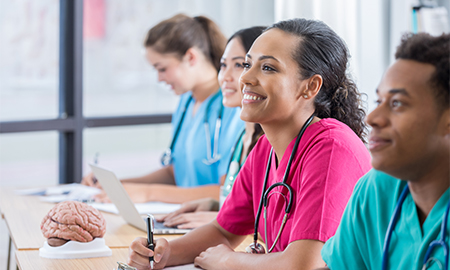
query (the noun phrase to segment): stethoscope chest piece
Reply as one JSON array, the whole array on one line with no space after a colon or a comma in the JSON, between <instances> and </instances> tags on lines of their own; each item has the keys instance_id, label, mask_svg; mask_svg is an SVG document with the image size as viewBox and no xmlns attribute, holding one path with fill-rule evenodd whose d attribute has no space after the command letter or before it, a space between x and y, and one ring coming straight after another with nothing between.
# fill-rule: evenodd
<instances>
[{"instance_id":1,"label":"stethoscope chest piece","mask_svg":"<svg viewBox=\"0 0 450 270\"><path fill-rule=\"evenodd\" d=\"M257 242L255 242L251 244L245 249L246 253L255 254L265 254L266 252L264 246Z\"/></svg>"},{"instance_id":2,"label":"stethoscope chest piece","mask_svg":"<svg viewBox=\"0 0 450 270\"><path fill-rule=\"evenodd\" d=\"M164 152L162 156L161 157L161 163L163 166L167 166L171 164L172 162L172 152L170 148L167 148Z\"/></svg>"}]
</instances>

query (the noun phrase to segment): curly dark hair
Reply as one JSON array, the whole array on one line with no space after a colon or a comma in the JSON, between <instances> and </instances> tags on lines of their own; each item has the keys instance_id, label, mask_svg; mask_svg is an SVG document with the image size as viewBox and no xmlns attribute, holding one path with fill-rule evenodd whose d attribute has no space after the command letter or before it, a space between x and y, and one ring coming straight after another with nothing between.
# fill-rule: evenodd
<instances>
[{"instance_id":1,"label":"curly dark hair","mask_svg":"<svg viewBox=\"0 0 450 270\"><path fill-rule=\"evenodd\" d=\"M279 29L287 33L300 37L300 41L296 50L294 50L293 59L298 63L301 79L306 79L318 74L322 76L323 84L314 101L315 109L315 115L320 118L334 118L348 125L364 143L367 132L367 127L364 121L365 113L363 107L362 95L358 90L355 83L349 77L347 70L349 55L347 47L343 40L329 27L324 23L320 21L303 19L298 18L275 23L266 30L274 28Z\"/></svg>"},{"instance_id":2,"label":"curly dark hair","mask_svg":"<svg viewBox=\"0 0 450 270\"><path fill-rule=\"evenodd\" d=\"M438 109L443 110L449 108L450 76L450 34L443 34L439 36L432 36L427 33L422 33L416 34L408 33L402 36L401 43L397 48L395 55L395 59L401 59L412 60L433 65L435 67L435 71L431 76L429 83L435 90L435 95L438 106Z\"/></svg>"}]
</instances>

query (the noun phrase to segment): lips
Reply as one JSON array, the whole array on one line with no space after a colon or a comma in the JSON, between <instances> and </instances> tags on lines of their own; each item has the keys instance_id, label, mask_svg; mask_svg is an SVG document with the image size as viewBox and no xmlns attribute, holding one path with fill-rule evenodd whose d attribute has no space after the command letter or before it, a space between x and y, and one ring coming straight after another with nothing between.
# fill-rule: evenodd
<instances>
[{"instance_id":1,"label":"lips","mask_svg":"<svg viewBox=\"0 0 450 270\"><path fill-rule=\"evenodd\" d=\"M369 141L369 150L372 152L378 151L383 149L391 144L392 142L391 140L377 136L370 136Z\"/></svg>"},{"instance_id":2,"label":"lips","mask_svg":"<svg viewBox=\"0 0 450 270\"><path fill-rule=\"evenodd\" d=\"M226 95L231 95L237 93L237 90L232 88L226 88L222 89L222 91L223 95L228 96Z\"/></svg>"}]
</instances>

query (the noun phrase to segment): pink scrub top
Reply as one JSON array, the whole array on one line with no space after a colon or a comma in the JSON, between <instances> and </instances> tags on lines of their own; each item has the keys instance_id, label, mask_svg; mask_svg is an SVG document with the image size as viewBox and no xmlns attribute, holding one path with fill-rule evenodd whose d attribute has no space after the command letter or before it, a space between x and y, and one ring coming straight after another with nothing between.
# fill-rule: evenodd
<instances>
[{"instance_id":1,"label":"pink scrub top","mask_svg":"<svg viewBox=\"0 0 450 270\"><path fill-rule=\"evenodd\" d=\"M300 141L298 149L292 163L290 174L287 181L294 191L292 206L287 222L273 252L282 251L293 241L304 239L310 239L325 242L334 235L339 224L341 217L358 179L371 169L370 156L364 144L348 126L335 119L327 118L315 123L308 127ZM232 190L218 214L217 221L225 230L238 235L246 235L254 233L254 225L262 193L264 178L271 147L267 138L262 136L252 151L238 175ZM286 202L289 198L286 188L278 187L272 190L268 203L267 216L267 232L268 244L264 236L264 219L261 213L258 231L270 248L280 228L285 211ZM295 141L295 138L287 148L277 169L276 156L274 151L266 189L273 184L282 181Z\"/></svg>"}]
</instances>

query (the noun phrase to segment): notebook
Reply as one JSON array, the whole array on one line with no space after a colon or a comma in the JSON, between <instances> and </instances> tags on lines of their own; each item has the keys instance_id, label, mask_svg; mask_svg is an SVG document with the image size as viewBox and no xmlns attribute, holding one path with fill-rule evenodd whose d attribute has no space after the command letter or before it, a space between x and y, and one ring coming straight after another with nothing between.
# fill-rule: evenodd
<instances>
[{"instance_id":1,"label":"notebook","mask_svg":"<svg viewBox=\"0 0 450 270\"><path fill-rule=\"evenodd\" d=\"M111 201L116 207L119 213L127 223L146 232L146 224L144 218L139 213L120 181L112 171L93 164L89 164L94 175L100 183L103 189L106 193ZM167 227L160 222L155 222L154 234L184 234L190 231L190 229L182 229Z\"/></svg>"}]
</instances>

